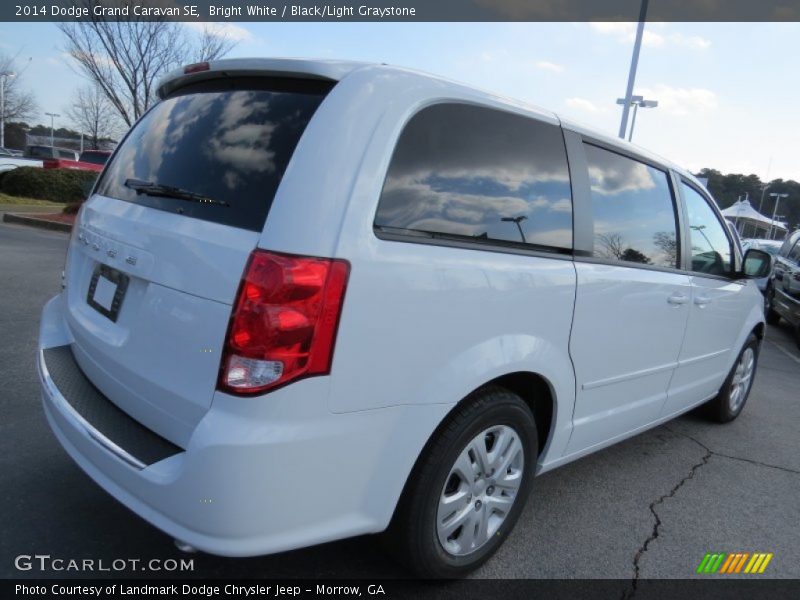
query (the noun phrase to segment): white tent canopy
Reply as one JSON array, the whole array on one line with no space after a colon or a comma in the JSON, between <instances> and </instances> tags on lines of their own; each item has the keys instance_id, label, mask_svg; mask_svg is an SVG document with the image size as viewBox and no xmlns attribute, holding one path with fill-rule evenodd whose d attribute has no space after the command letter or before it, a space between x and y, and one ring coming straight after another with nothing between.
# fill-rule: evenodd
<instances>
[{"instance_id":1,"label":"white tent canopy","mask_svg":"<svg viewBox=\"0 0 800 600\"><path fill-rule=\"evenodd\" d=\"M750 223L756 227L765 229L770 228L786 231L788 228L786 224L777 220L773 220L763 215L754 209L748 200L739 200L729 207L721 211L724 217L737 223L741 222Z\"/></svg>"}]
</instances>

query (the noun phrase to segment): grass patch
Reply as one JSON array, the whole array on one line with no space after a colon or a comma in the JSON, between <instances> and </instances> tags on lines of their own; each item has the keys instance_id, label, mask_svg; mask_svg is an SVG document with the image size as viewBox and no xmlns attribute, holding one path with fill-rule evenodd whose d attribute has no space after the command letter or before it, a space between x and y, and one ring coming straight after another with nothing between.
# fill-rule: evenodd
<instances>
[{"instance_id":1,"label":"grass patch","mask_svg":"<svg viewBox=\"0 0 800 600\"><path fill-rule=\"evenodd\" d=\"M0 205L17 205L34 206L51 207L59 209L64 207L63 203L50 202L52 201L23 197L13 196L0 192Z\"/></svg>"}]
</instances>

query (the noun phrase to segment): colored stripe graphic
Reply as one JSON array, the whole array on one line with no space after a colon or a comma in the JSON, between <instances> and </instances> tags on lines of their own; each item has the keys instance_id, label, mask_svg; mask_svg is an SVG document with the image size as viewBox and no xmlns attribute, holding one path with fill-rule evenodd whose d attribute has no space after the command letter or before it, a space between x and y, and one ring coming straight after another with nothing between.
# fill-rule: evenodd
<instances>
[{"instance_id":1,"label":"colored stripe graphic","mask_svg":"<svg viewBox=\"0 0 800 600\"><path fill-rule=\"evenodd\" d=\"M729 554L727 559L724 563L720 571L722 573L726 573L730 567L733 562L733 560L735 556L734 554Z\"/></svg>"},{"instance_id":2,"label":"colored stripe graphic","mask_svg":"<svg viewBox=\"0 0 800 600\"><path fill-rule=\"evenodd\" d=\"M736 565L735 571L732 572L738 573L741 571L747 558L750 556L749 553L742 553L740 559Z\"/></svg>"},{"instance_id":3,"label":"colored stripe graphic","mask_svg":"<svg viewBox=\"0 0 800 600\"><path fill-rule=\"evenodd\" d=\"M741 552L737 553L706 553L696 570L697 573L710 574L737 574L741 573L750 574L759 574L764 572L767 566L773 557L773 553L756 553Z\"/></svg>"},{"instance_id":4,"label":"colored stripe graphic","mask_svg":"<svg viewBox=\"0 0 800 600\"><path fill-rule=\"evenodd\" d=\"M707 573L716 573L721 565L726 556L727 555L723 553L714 555L714 560L710 562L708 567L706 570Z\"/></svg>"},{"instance_id":5,"label":"colored stripe graphic","mask_svg":"<svg viewBox=\"0 0 800 600\"><path fill-rule=\"evenodd\" d=\"M763 555L760 553L754 553L750 561L744 571L746 573L756 572L755 569L758 568L756 563L760 563L763 559Z\"/></svg>"},{"instance_id":6,"label":"colored stripe graphic","mask_svg":"<svg viewBox=\"0 0 800 600\"><path fill-rule=\"evenodd\" d=\"M765 558L761 565L759 570L758 573L763 573L765 570L767 566L773 557L773 553L768 553Z\"/></svg>"},{"instance_id":7,"label":"colored stripe graphic","mask_svg":"<svg viewBox=\"0 0 800 600\"><path fill-rule=\"evenodd\" d=\"M701 573L705 572L705 569L712 555L710 553L706 553L696 571L697 573Z\"/></svg>"},{"instance_id":8,"label":"colored stripe graphic","mask_svg":"<svg viewBox=\"0 0 800 600\"><path fill-rule=\"evenodd\" d=\"M733 572L738 564L741 557L741 553L732 553L728 556L730 557L730 562L727 568L720 571L720 573L729 573Z\"/></svg>"}]
</instances>

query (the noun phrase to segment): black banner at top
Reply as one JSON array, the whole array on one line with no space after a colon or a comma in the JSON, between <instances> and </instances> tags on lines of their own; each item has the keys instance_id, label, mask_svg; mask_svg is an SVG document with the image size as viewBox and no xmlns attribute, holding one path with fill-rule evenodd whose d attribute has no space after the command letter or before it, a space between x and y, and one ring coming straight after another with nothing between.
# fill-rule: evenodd
<instances>
[{"instance_id":1,"label":"black banner at top","mask_svg":"<svg viewBox=\"0 0 800 600\"><path fill-rule=\"evenodd\" d=\"M643 1L648 1L647 20L653 22L707 22L800 21L800 2L793 0L354 0L178 0L3 0L0 4L0 21L37 22L107 20L160 20L167 19L183 21L340 22L488 22L607 21L637 21Z\"/></svg>"}]
</instances>

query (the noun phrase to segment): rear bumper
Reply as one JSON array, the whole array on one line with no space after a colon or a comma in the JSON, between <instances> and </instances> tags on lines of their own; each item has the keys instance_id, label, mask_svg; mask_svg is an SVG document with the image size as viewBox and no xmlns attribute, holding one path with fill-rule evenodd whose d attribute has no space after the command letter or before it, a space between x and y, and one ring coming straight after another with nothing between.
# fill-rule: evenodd
<instances>
[{"instance_id":1,"label":"rear bumper","mask_svg":"<svg viewBox=\"0 0 800 600\"><path fill-rule=\"evenodd\" d=\"M210 553L229 556L246 556L272 553L381 530L387 526L407 476L431 432L449 409L448 405L404 406L336 415L329 411L325 377L301 381L261 398L240 399L217 393L210 409L197 426L185 448L148 465L76 411L53 380L46 361L45 349L72 343L63 319L61 295L51 300L43 311L39 348L39 371L45 415L56 437L75 462L105 490L144 519L171 536Z\"/></svg>"}]
</instances>

